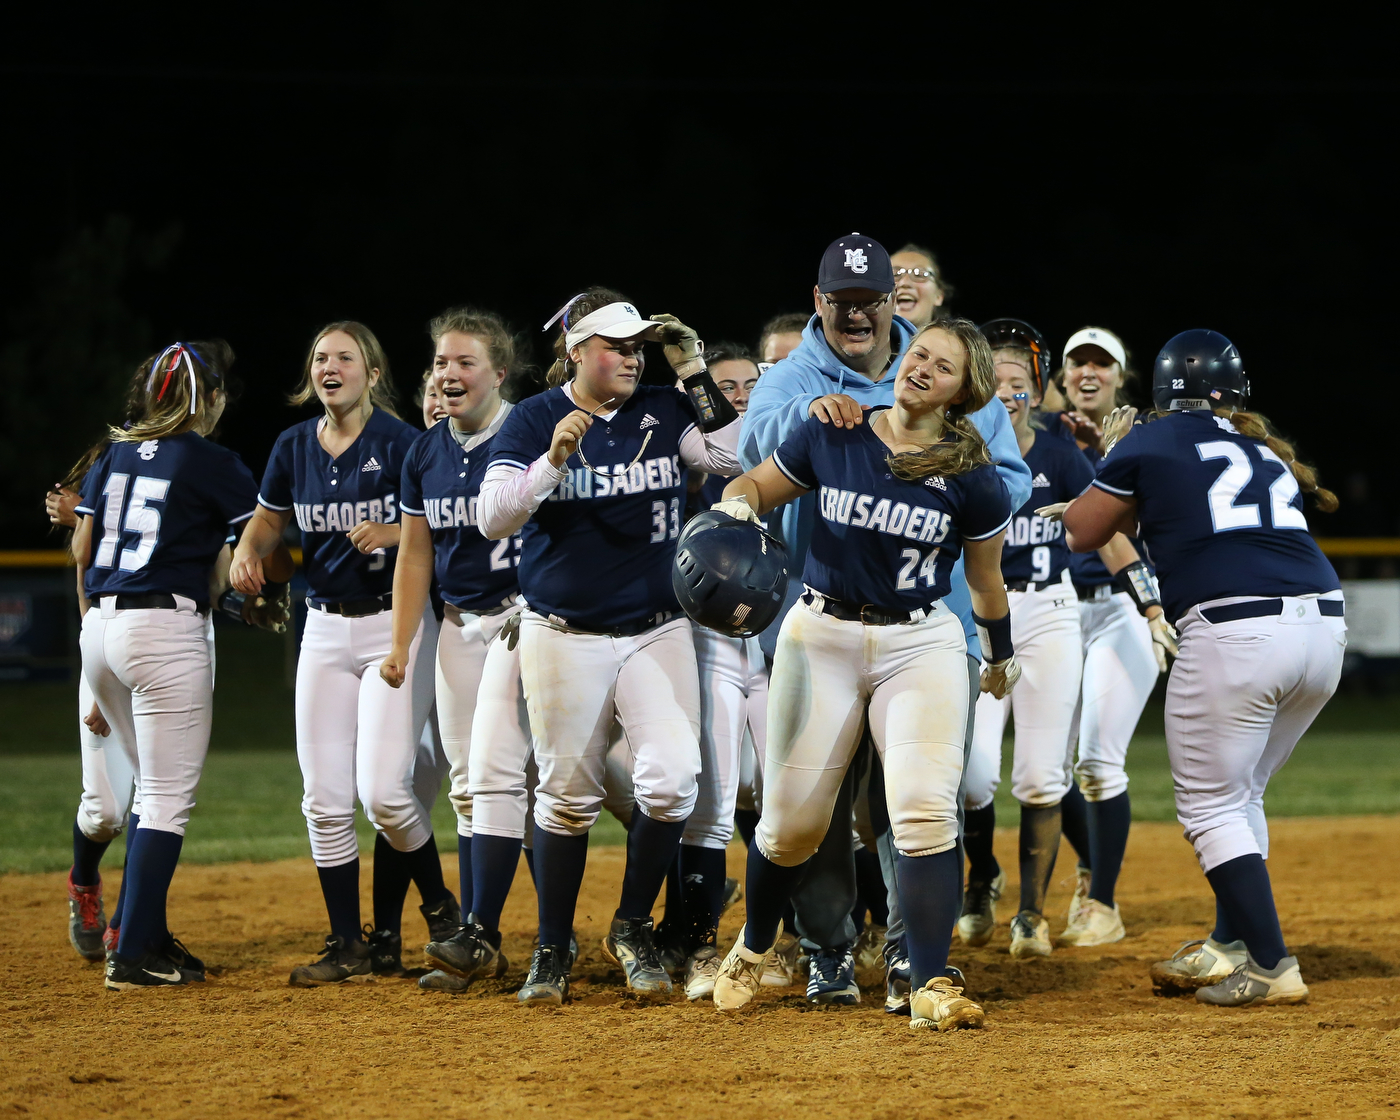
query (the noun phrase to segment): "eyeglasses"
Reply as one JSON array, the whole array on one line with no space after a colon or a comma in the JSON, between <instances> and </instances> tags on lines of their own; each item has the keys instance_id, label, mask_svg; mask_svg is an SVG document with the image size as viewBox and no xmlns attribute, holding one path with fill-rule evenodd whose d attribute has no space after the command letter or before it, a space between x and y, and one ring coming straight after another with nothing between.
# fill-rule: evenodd
<instances>
[{"instance_id":1,"label":"eyeglasses","mask_svg":"<svg viewBox=\"0 0 1400 1120\"><path fill-rule=\"evenodd\" d=\"M894 272L895 278L908 277L915 281L925 280L931 282L936 282L937 276L935 270L916 267L895 267Z\"/></svg>"},{"instance_id":2,"label":"eyeglasses","mask_svg":"<svg viewBox=\"0 0 1400 1120\"><path fill-rule=\"evenodd\" d=\"M576 452L583 466L592 473L601 477L613 477L605 470L600 470L588 462L582 449L582 439L581 437L576 448ZM653 431L648 431L645 436L637 454L623 473L627 472L640 461L653 435ZM591 418L614 403L615 398L610 398L587 414Z\"/></svg>"},{"instance_id":3,"label":"eyeglasses","mask_svg":"<svg viewBox=\"0 0 1400 1120\"><path fill-rule=\"evenodd\" d=\"M873 318L889 301L891 295L887 294L876 300L860 303L849 301L834 300L823 292L822 298L829 307L839 315L851 316L862 315Z\"/></svg>"}]
</instances>

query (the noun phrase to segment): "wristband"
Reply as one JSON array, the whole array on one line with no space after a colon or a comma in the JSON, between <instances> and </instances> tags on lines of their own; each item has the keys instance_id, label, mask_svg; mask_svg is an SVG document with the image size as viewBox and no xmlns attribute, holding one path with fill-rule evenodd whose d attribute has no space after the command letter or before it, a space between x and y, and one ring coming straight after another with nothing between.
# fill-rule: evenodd
<instances>
[{"instance_id":1,"label":"wristband","mask_svg":"<svg viewBox=\"0 0 1400 1120\"><path fill-rule=\"evenodd\" d=\"M1144 561L1139 558L1115 573L1114 578L1120 589L1126 592L1133 600L1140 614L1145 615L1148 609L1161 604L1155 579Z\"/></svg>"},{"instance_id":2,"label":"wristband","mask_svg":"<svg viewBox=\"0 0 1400 1120\"><path fill-rule=\"evenodd\" d=\"M990 665L1005 661L1013 656L1014 651L1011 634L1011 624L1009 612L1000 619L991 620L983 619L974 612L972 617L977 630L983 661Z\"/></svg>"},{"instance_id":3,"label":"wristband","mask_svg":"<svg viewBox=\"0 0 1400 1120\"><path fill-rule=\"evenodd\" d=\"M719 391L707 369L703 365L703 359L699 359L702 363L700 372L683 379L682 386L690 398L697 412L702 432L708 434L725 427L737 419L739 414L731 402Z\"/></svg>"},{"instance_id":4,"label":"wristband","mask_svg":"<svg viewBox=\"0 0 1400 1120\"><path fill-rule=\"evenodd\" d=\"M243 608L247 598L243 593L233 589L229 589L220 596L216 605L218 610L241 623L247 624L243 614Z\"/></svg>"}]
</instances>

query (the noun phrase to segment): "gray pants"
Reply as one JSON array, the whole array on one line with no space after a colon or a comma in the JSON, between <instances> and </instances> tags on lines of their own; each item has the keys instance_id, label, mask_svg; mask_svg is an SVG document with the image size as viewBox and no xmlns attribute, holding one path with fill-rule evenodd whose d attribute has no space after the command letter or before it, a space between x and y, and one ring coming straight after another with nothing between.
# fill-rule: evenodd
<instances>
[{"instance_id":1,"label":"gray pants","mask_svg":"<svg viewBox=\"0 0 1400 1120\"><path fill-rule=\"evenodd\" d=\"M806 948L843 953L858 936L850 914L856 906L857 892L852 831L852 800L857 786L878 785L872 792L883 804L884 796L882 772L869 783L860 782L860 767L874 765L869 752L862 750L853 762L841 787L828 831L816 854L808 862L799 886L791 897L796 915L797 932ZM889 915L886 942L897 942L905 934L898 899L895 850L886 812L882 803L874 814L883 824L875 839L888 896ZM964 743L964 777L972 743L975 706L980 690L980 659L968 655L969 694L968 722ZM960 834L963 820L963 797L961 788L957 799Z\"/></svg>"}]
</instances>

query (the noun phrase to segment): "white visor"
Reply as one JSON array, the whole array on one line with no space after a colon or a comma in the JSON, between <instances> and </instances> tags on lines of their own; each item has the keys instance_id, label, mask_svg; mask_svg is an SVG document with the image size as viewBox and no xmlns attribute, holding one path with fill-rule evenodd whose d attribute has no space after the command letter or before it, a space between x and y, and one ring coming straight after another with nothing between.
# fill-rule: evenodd
<instances>
[{"instance_id":1,"label":"white visor","mask_svg":"<svg viewBox=\"0 0 1400 1120\"><path fill-rule=\"evenodd\" d=\"M1066 344L1063 352L1066 358L1077 348L1084 345L1096 345L1115 359L1121 368L1126 369L1126 353L1120 340L1113 334L1105 330L1090 327L1082 329L1073 334Z\"/></svg>"},{"instance_id":2,"label":"white visor","mask_svg":"<svg viewBox=\"0 0 1400 1120\"><path fill-rule=\"evenodd\" d=\"M612 339L625 339L641 337L649 341L657 341L660 324L641 318L635 307L625 302L615 302L593 311L579 320L568 329L565 339L566 347L570 349L596 335Z\"/></svg>"}]
</instances>

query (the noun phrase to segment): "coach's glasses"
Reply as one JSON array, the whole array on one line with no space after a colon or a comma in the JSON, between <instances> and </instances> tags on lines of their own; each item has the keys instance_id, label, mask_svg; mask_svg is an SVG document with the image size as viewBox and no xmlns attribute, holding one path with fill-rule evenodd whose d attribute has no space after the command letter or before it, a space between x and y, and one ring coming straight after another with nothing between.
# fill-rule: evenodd
<instances>
[{"instance_id":1,"label":"coach's glasses","mask_svg":"<svg viewBox=\"0 0 1400 1120\"><path fill-rule=\"evenodd\" d=\"M889 301L891 295L887 294L878 299L866 302L859 302L836 300L823 293L822 298L828 306L840 315L853 316L858 314L873 318Z\"/></svg>"},{"instance_id":2,"label":"coach's glasses","mask_svg":"<svg viewBox=\"0 0 1400 1120\"><path fill-rule=\"evenodd\" d=\"M583 466L591 472L601 477L613 478L607 471L595 468L587 461L582 448L582 437L580 437L576 452ZM653 435L653 430L648 430L639 451L623 473L628 473L641 459ZM593 418L596 414L614 403L615 398L610 398L588 413L589 419Z\"/></svg>"}]
</instances>

